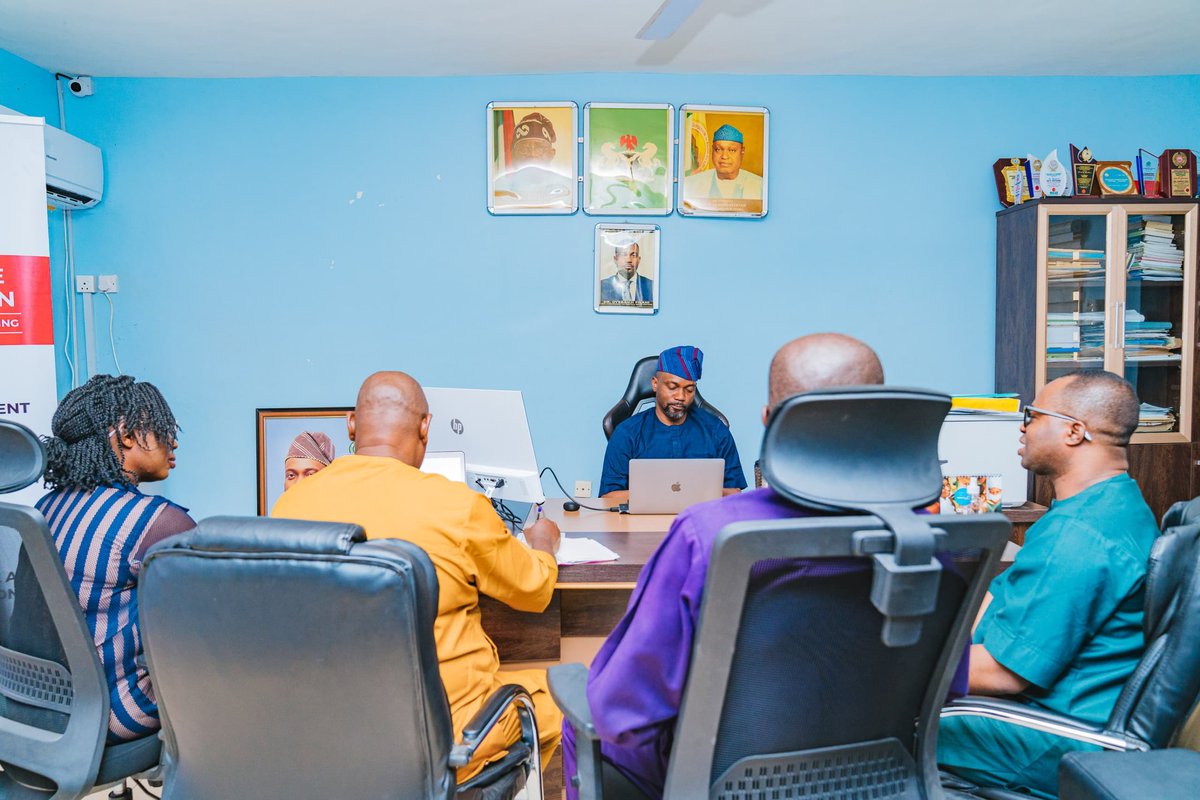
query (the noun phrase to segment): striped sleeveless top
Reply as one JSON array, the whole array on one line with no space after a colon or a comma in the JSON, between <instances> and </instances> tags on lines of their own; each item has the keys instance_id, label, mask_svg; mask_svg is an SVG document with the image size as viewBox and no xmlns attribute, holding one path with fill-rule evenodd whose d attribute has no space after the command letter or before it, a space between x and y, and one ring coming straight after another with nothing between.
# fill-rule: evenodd
<instances>
[{"instance_id":1,"label":"striped sleeveless top","mask_svg":"<svg viewBox=\"0 0 1200 800\"><path fill-rule=\"evenodd\" d=\"M71 584L78 597L106 675L110 691L109 743L124 741L149 735L160 728L157 706L146 669L136 663L142 652L138 621L137 580L141 565L136 557L147 533L164 509L172 505L169 500L120 486L101 486L91 491L55 490L44 496L36 505L46 519Z\"/></svg>"}]
</instances>

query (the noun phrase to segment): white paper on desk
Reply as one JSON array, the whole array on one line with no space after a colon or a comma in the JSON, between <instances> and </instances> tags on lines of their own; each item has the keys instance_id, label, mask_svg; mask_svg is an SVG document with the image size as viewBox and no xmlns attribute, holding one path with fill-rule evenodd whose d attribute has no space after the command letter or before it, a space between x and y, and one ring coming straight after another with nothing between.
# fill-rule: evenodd
<instances>
[{"instance_id":1,"label":"white paper on desk","mask_svg":"<svg viewBox=\"0 0 1200 800\"><path fill-rule=\"evenodd\" d=\"M558 565L566 565L615 561L619 559L619 555L593 539L584 537L576 538L570 538L563 536L560 541L559 549L556 555Z\"/></svg>"}]
</instances>

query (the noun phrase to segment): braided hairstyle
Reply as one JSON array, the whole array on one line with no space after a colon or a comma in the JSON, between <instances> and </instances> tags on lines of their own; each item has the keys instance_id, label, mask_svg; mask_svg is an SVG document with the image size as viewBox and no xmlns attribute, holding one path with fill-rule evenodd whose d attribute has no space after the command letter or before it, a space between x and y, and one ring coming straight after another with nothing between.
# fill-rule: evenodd
<instances>
[{"instance_id":1,"label":"braided hairstyle","mask_svg":"<svg viewBox=\"0 0 1200 800\"><path fill-rule=\"evenodd\" d=\"M153 433L160 444L176 441L179 427L173 414L159 390L149 382L137 382L130 376L97 375L64 396L52 418L52 436L43 437L47 452L47 466L43 479L48 488L90 491L101 485L132 486L134 482L123 469L124 459L119 442L122 435L132 433L143 446L147 446L147 434ZM110 446L109 435L118 436L117 452Z\"/></svg>"}]
</instances>

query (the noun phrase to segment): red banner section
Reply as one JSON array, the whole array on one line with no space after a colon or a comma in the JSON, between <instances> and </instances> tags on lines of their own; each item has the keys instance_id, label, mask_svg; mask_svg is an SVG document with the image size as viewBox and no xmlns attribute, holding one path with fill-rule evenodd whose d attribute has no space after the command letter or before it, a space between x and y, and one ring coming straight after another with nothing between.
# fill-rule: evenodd
<instances>
[{"instance_id":1,"label":"red banner section","mask_svg":"<svg viewBox=\"0 0 1200 800\"><path fill-rule=\"evenodd\" d=\"M50 266L48 257L0 255L0 345L48 345L54 343Z\"/></svg>"}]
</instances>

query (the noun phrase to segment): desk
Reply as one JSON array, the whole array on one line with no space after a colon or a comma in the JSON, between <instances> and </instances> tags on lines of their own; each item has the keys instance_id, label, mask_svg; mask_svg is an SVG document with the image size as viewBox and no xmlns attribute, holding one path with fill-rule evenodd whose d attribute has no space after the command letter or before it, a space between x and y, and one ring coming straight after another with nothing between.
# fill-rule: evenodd
<instances>
[{"instance_id":1,"label":"desk","mask_svg":"<svg viewBox=\"0 0 1200 800\"><path fill-rule=\"evenodd\" d=\"M551 605L541 614L519 612L489 598L480 598L484 628L497 646L501 661L560 661L563 637L606 637L623 614L641 569L659 545L674 519L673 515L623 515L612 512L583 509L576 512L564 512L561 500L555 499L545 505L545 515L557 523L565 536L589 536L620 555L618 562L561 566ZM1045 507L1030 503L1003 512L1013 524L1013 542L1023 544L1026 529L1046 511ZM588 505L601 505L602 501L587 499Z\"/></svg>"}]
</instances>

